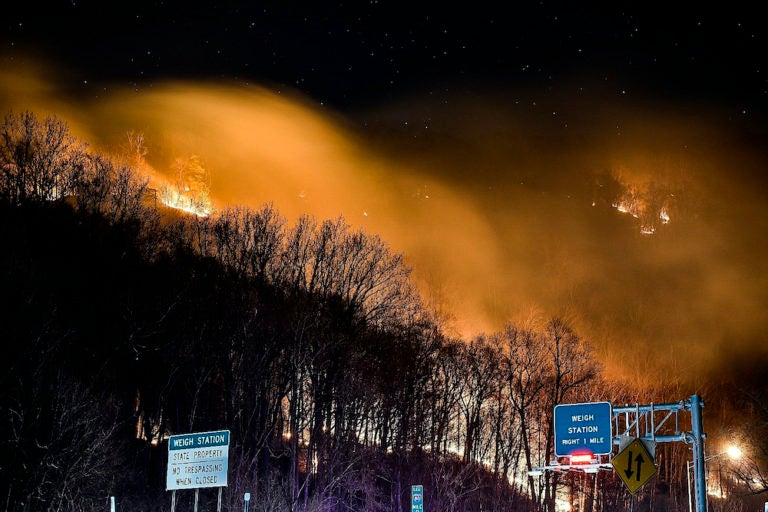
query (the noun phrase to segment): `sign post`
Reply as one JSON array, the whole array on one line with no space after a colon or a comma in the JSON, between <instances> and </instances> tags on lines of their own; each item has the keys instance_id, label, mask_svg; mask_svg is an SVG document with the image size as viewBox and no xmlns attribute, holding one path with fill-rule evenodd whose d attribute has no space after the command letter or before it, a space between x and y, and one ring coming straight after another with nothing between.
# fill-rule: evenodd
<instances>
[{"instance_id":1,"label":"sign post","mask_svg":"<svg viewBox=\"0 0 768 512\"><path fill-rule=\"evenodd\" d=\"M612 407L610 402L594 402L592 403L568 404L555 405L554 409L555 445L555 455L559 457L588 454L595 455L606 455L612 453Z\"/></svg>"}]
</instances>

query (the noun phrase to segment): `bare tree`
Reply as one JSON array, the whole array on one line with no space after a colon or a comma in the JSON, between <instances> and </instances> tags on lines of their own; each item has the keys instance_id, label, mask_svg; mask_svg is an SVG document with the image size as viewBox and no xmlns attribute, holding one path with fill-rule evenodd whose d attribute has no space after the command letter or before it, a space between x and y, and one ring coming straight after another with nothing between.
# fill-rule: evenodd
<instances>
[{"instance_id":1,"label":"bare tree","mask_svg":"<svg viewBox=\"0 0 768 512\"><path fill-rule=\"evenodd\" d=\"M508 325L504 332L508 347L508 358L505 365L505 371L511 404L520 424L520 437L522 452L525 462L525 470L529 494L534 502L538 502L540 498L536 479L528 474L534 466L542 462L541 456L535 452L534 440L538 437L540 412L538 408L546 385L547 366L544 359L545 347L543 337L538 333Z\"/></svg>"},{"instance_id":2,"label":"bare tree","mask_svg":"<svg viewBox=\"0 0 768 512\"><path fill-rule=\"evenodd\" d=\"M129 160L136 168L140 168L144 164L145 158L149 151L146 142L145 136L143 132L138 132L133 130L129 130L126 135L126 143L125 152Z\"/></svg>"},{"instance_id":3,"label":"bare tree","mask_svg":"<svg viewBox=\"0 0 768 512\"><path fill-rule=\"evenodd\" d=\"M459 398L464 391L465 381L458 357L463 343L458 340L446 341L439 349L434 358L426 385L425 399L429 407L430 413L428 417L429 427L430 451L434 453L445 453L449 450L450 434L454 429L453 427L458 419ZM456 444L453 450L458 450L458 444Z\"/></svg>"},{"instance_id":4,"label":"bare tree","mask_svg":"<svg viewBox=\"0 0 768 512\"><path fill-rule=\"evenodd\" d=\"M72 191L76 197L76 204L80 209L90 213L99 213L115 224L133 220L141 220L144 216L145 206L143 202L147 188L148 179L139 177L135 170L124 164L118 164L114 160L98 154L84 157L83 172L74 185Z\"/></svg>"},{"instance_id":5,"label":"bare tree","mask_svg":"<svg viewBox=\"0 0 768 512\"><path fill-rule=\"evenodd\" d=\"M562 318L552 318L545 327L546 351L548 358L549 374L547 379L546 404L547 412L544 416L545 445L544 453L547 457L554 454L554 421L552 412L555 405L571 400L575 401L580 398L579 394L588 382L597 376L598 366L591 354L590 348L571 328ZM544 498L546 509L550 511L555 510L555 497L558 484L558 475L547 471L544 476Z\"/></svg>"},{"instance_id":6,"label":"bare tree","mask_svg":"<svg viewBox=\"0 0 768 512\"><path fill-rule=\"evenodd\" d=\"M499 383L498 364L500 357L499 347L494 345L487 338L479 337L463 347L461 360L466 386L463 393L459 397L460 410L463 421L463 461L467 463L481 461L483 453L479 453L483 434L483 425L489 419L482 413L488 409L489 401L494 394Z\"/></svg>"},{"instance_id":7,"label":"bare tree","mask_svg":"<svg viewBox=\"0 0 768 512\"><path fill-rule=\"evenodd\" d=\"M282 282L288 290L293 291L306 290L311 292L309 283L311 274L310 264L313 250L313 238L318 223L315 219L307 215L301 215L285 237L279 273Z\"/></svg>"},{"instance_id":8,"label":"bare tree","mask_svg":"<svg viewBox=\"0 0 768 512\"><path fill-rule=\"evenodd\" d=\"M33 395L27 397L33 401L19 397L8 406L6 418L9 448L15 455L12 467L5 467L4 472L10 480L7 499L14 504L13 510L87 511L95 509L109 495L116 468L122 463L119 436L118 404L96 398L93 392L60 372L53 381L41 376L41 382L33 385Z\"/></svg>"},{"instance_id":9,"label":"bare tree","mask_svg":"<svg viewBox=\"0 0 768 512\"><path fill-rule=\"evenodd\" d=\"M78 174L85 152L85 146L70 134L67 124L55 117L48 117L41 121L32 112L26 111L18 115L8 114L0 127L0 197L12 204L23 204L29 201L49 201L64 197L71 192L68 187L72 180L72 176Z\"/></svg>"}]
</instances>

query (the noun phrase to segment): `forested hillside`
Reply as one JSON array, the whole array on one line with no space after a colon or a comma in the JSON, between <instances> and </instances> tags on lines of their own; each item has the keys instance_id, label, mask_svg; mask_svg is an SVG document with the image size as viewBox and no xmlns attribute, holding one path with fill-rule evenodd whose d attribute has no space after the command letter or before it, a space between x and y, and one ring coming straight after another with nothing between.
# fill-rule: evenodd
<instances>
[{"instance_id":1,"label":"forested hillside","mask_svg":"<svg viewBox=\"0 0 768 512\"><path fill-rule=\"evenodd\" d=\"M263 511L409 511L411 484L423 484L430 511L555 510L555 500L578 498L587 510L622 510L627 494L612 473L527 475L532 467L549 463L552 451L552 407L558 403L627 398L625 391L601 381L600 367L587 344L564 319L554 318L532 326L510 325L502 332L467 340L451 339L420 299L403 258L376 235L351 228L343 219L320 220L305 216L290 225L272 204L253 210L234 206L203 218L166 208L127 159L97 154L71 135L62 121L26 113L8 116L0 131L0 319L4 351L0 374L0 501L6 511L104 510L110 496L116 496L121 510L167 510L170 500L164 488L168 435L220 429L231 430L229 484L224 493L227 510L239 510L244 491L254 494L252 509ZM204 506L212 507L216 492L200 493Z\"/></svg>"}]
</instances>

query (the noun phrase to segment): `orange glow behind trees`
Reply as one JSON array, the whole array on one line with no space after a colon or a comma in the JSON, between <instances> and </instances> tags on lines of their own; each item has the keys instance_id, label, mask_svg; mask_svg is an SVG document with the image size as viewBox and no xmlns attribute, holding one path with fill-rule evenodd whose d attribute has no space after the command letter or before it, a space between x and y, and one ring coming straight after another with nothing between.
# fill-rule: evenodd
<instances>
[{"instance_id":1,"label":"orange glow behind trees","mask_svg":"<svg viewBox=\"0 0 768 512\"><path fill-rule=\"evenodd\" d=\"M353 121L310 104L306 99L253 86L167 83L139 93L111 88L108 96L91 101L65 100L41 74L0 72L0 100L9 107L55 113L68 121L76 135L113 154L127 154L126 133L142 134L141 170L162 199L203 214L237 204L257 208L270 201L291 223L307 212L319 218L345 217L352 226L377 234L404 254L425 300L440 313L449 331L466 337L499 330L509 321L521 322L554 314L567 316L594 345L609 374L638 382L663 373L698 380L703 369L717 367L724 354L755 353L765 356L765 345L759 341L766 323L766 261L758 256L767 222L765 197L749 178L762 164L761 156L749 144L733 139L722 126L688 122L686 105L673 110L602 105L598 116L588 97L571 102L567 131L547 117L520 112L498 92L494 108L459 97L451 118L431 117L431 130L413 134L394 129L406 113L412 118L431 116L429 99L414 98L356 115L378 120L362 135ZM613 129L617 118L623 119L620 135Z\"/></svg>"}]
</instances>

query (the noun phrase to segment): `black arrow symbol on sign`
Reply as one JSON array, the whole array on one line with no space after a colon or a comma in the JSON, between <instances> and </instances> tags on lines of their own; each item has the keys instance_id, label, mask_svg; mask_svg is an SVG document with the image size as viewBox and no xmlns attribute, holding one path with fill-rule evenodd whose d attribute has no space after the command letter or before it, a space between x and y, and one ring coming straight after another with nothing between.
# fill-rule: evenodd
<instances>
[{"instance_id":1,"label":"black arrow symbol on sign","mask_svg":"<svg viewBox=\"0 0 768 512\"><path fill-rule=\"evenodd\" d=\"M632 470L632 457L633 451L629 450L628 464L626 469L624 471L625 474L628 479L631 478L634 473Z\"/></svg>"},{"instance_id":2,"label":"black arrow symbol on sign","mask_svg":"<svg viewBox=\"0 0 768 512\"><path fill-rule=\"evenodd\" d=\"M639 453L635 459L637 463L637 472L636 481L640 482L641 474L641 467L645 460L642 454L643 453ZM631 453L630 451L630 455L631 457Z\"/></svg>"},{"instance_id":3,"label":"black arrow symbol on sign","mask_svg":"<svg viewBox=\"0 0 768 512\"><path fill-rule=\"evenodd\" d=\"M642 452L637 454L637 456L633 458L633 451L628 449L628 454L627 467L624 471L627 479L631 479L634 474L637 482L641 481L642 469L642 465L646 462ZM636 463L637 467L636 471L632 470L633 466L633 462Z\"/></svg>"}]
</instances>

